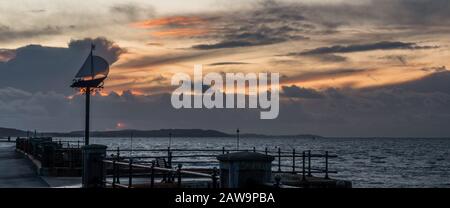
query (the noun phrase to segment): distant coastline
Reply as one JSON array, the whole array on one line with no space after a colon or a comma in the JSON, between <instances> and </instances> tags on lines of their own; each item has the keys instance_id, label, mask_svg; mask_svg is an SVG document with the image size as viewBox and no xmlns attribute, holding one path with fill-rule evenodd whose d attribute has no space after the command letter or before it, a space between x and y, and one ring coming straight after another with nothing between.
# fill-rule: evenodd
<instances>
[{"instance_id":1,"label":"distant coastline","mask_svg":"<svg viewBox=\"0 0 450 208\"><path fill-rule=\"evenodd\" d=\"M171 129L149 130L136 130L128 129L126 130L104 131L94 131L89 134L93 137L159 137L169 137L170 135L173 137L235 137L237 134L230 134L215 130L191 129ZM26 134L32 135L35 133L31 131L28 132L23 130L9 128L0 128L0 137L23 137L28 135ZM325 138L317 135L308 134L290 135L275 135L255 134L249 133L247 134L240 134L241 137L257 137L261 138L270 137L284 137L307 138ZM61 137L84 137L84 131L73 131L71 132L38 132L38 136Z\"/></svg>"}]
</instances>

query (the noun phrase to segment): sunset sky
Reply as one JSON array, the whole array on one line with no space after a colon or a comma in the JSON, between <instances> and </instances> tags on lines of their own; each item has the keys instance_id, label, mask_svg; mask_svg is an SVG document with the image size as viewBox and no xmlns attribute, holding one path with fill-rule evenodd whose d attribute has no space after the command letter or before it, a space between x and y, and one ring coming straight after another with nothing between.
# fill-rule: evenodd
<instances>
[{"instance_id":1,"label":"sunset sky","mask_svg":"<svg viewBox=\"0 0 450 208\"><path fill-rule=\"evenodd\" d=\"M105 83L105 89L93 99L92 128L98 130L179 128L213 129L230 132L239 127L245 132L273 134L317 134L327 136L428 136L433 137L450 136L450 129L446 127L450 121L450 76L447 68L450 64L450 0L300 0L194 0L190 1L176 0L157 1L147 0L105 0L83 1L61 0L24 0L12 1L0 0L0 126L47 131L63 131L78 130L83 127L83 97L68 86L87 55L91 40L97 45L96 53L104 57L112 64L109 78ZM174 110L170 104L170 94L174 88L170 84L171 76L178 72L192 73L194 64L203 64L205 72L280 72L281 96L280 118L262 122L256 110Z\"/></svg>"}]
</instances>

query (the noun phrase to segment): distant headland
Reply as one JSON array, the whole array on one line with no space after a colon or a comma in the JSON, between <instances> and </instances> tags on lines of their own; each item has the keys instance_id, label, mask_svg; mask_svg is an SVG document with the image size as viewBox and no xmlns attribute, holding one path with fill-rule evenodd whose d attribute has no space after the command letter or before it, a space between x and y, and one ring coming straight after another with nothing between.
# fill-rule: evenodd
<instances>
[{"instance_id":1,"label":"distant headland","mask_svg":"<svg viewBox=\"0 0 450 208\"><path fill-rule=\"evenodd\" d=\"M90 133L92 137L159 137L226 137L234 137L237 135L222 132L215 130L191 129L171 129L149 130L139 130L127 129L125 130L103 131L94 131ZM11 128L4 128L0 127L0 137L24 137L28 135L31 136L34 134L34 131L27 131ZM309 134L287 135L269 135L248 133L246 134L240 134L241 137L256 137L260 138L269 137L282 137L305 138L324 138L321 136ZM84 131L72 131L70 132L38 132L39 136L62 137L84 137Z\"/></svg>"}]
</instances>

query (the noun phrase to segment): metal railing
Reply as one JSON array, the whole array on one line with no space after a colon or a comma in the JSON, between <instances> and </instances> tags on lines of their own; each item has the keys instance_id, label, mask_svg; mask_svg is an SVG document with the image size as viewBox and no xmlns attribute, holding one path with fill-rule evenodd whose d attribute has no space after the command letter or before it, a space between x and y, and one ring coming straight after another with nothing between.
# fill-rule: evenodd
<instances>
[{"instance_id":1,"label":"metal railing","mask_svg":"<svg viewBox=\"0 0 450 208\"><path fill-rule=\"evenodd\" d=\"M112 165L112 182L108 182L108 178L105 178L104 184L110 185L114 188L136 188L133 183L133 177L137 175L133 172L137 170L135 169L143 170L145 174L139 174L139 176L146 175L150 176L150 188L155 188L155 178L162 173L163 175L163 181L161 182L166 182L166 184L174 184L176 181L176 187L181 189L182 185L183 176L191 176L210 179L211 181L211 188L219 188L219 178L217 168L214 168L212 174L208 174L204 173L186 170L182 170L182 164L178 164L177 168L169 168L157 167L155 161L152 161L151 165L135 164L133 163L133 159L129 159L128 162L115 159L109 160L103 160L103 163ZM125 176L128 178L128 183L124 184L120 184L121 172L121 167L124 167L127 172Z\"/></svg>"},{"instance_id":2,"label":"metal railing","mask_svg":"<svg viewBox=\"0 0 450 208\"><path fill-rule=\"evenodd\" d=\"M279 148L269 150L268 148L261 150L259 150L254 147L250 149L228 149L224 148L218 149L173 149L169 148L165 149L125 149L107 150L108 152L117 153L113 156L117 159L128 160L133 160L135 163L151 165L151 162L160 158L164 158L167 162L167 166L171 168L173 164L185 164L185 166L199 169L199 167L208 168L217 167L219 163L216 157L221 154L244 151L251 152L256 152L273 156L275 159L272 164L272 171L275 173L282 173L301 174L304 181L307 177L311 177L315 174L323 174L324 178L328 179L330 174L336 174L338 171L330 169L330 160L339 156L331 154L327 151L314 151L309 150L303 151L299 151L295 149L291 151L283 151Z\"/></svg>"}]
</instances>

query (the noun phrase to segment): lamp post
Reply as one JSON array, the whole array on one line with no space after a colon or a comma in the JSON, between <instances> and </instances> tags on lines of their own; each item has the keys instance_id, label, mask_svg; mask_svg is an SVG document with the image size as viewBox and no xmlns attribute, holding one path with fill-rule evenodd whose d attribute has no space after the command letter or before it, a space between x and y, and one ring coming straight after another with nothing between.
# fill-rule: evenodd
<instances>
[{"instance_id":1,"label":"lamp post","mask_svg":"<svg viewBox=\"0 0 450 208\"><path fill-rule=\"evenodd\" d=\"M73 88L77 88L85 94L85 145L89 145L90 135L89 136L90 126L90 99L92 91L100 90L103 86L103 81L106 79L109 72L109 65L107 61L101 57L92 55L95 49L95 45L91 43L90 53L78 72L74 81L71 86Z\"/></svg>"}]
</instances>

